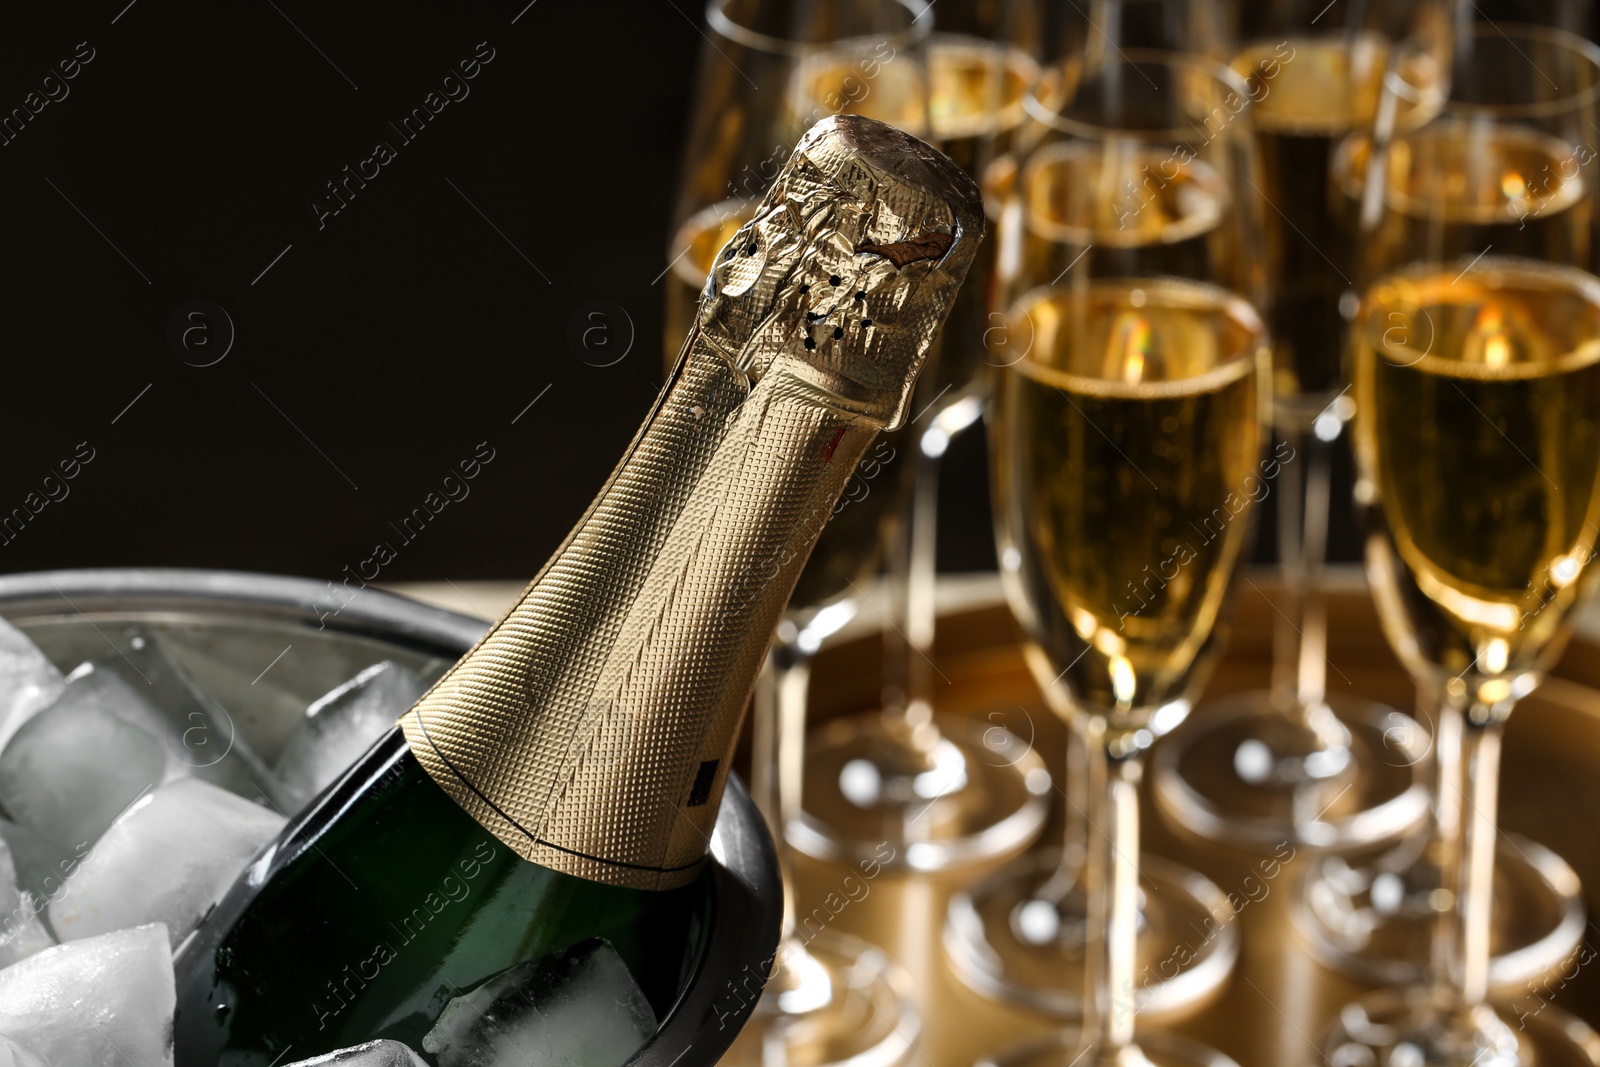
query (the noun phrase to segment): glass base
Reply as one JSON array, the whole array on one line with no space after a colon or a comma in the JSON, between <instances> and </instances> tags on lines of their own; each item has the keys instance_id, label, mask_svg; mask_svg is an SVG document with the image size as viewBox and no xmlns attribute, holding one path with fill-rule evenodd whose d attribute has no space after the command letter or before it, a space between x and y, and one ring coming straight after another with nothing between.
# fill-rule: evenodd
<instances>
[{"instance_id":1,"label":"glass base","mask_svg":"<svg viewBox=\"0 0 1600 1067\"><path fill-rule=\"evenodd\" d=\"M1348 735L1345 745L1329 745L1316 732L1273 707L1266 692L1236 696L1198 710L1154 751L1155 797L1168 818L1203 838L1241 846L1271 848L1284 843L1315 849L1348 849L1384 843L1413 830L1427 814L1429 799L1422 766L1429 747L1429 733L1409 717L1381 704L1331 697L1323 713L1332 713L1322 732Z\"/></svg>"},{"instance_id":2,"label":"glass base","mask_svg":"<svg viewBox=\"0 0 1600 1067\"><path fill-rule=\"evenodd\" d=\"M920 1032L920 1017L909 994L910 980L903 970L876 947L850 936L823 929L808 942L795 935L781 943L777 964L751 1017L720 1063L729 1067L893 1067L906 1061Z\"/></svg>"},{"instance_id":3,"label":"glass base","mask_svg":"<svg viewBox=\"0 0 1600 1067\"><path fill-rule=\"evenodd\" d=\"M1438 898L1439 870L1431 859L1425 838L1414 838L1360 866L1340 856L1321 857L1311 865L1297 886L1292 919L1320 962L1364 980L1398 987L1424 981L1438 905L1451 906ZM1578 947L1586 926L1579 876L1551 850L1513 834L1501 833L1496 852L1491 915L1491 987L1498 989L1518 988L1559 966Z\"/></svg>"},{"instance_id":4,"label":"glass base","mask_svg":"<svg viewBox=\"0 0 1600 1067\"><path fill-rule=\"evenodd\" d=\"M1451 1012L1436 1005L1428 989L1416 987L1373 994L1347 1004L1322 1044L1323 1059L1331 1067L1593 1067L1600 1064L1600 1036L1584 1023L1543 1002L1527 1009L1502 1004L1497 1011L1486 1004L1471 1010Z\"/></svg>"},{"instance_id":5,"label":"glass base","mask_svg":"<svg viewBox=\"0 0 1600 1067\"><path fill-rule=\"evenodd\" d=\"M952 897L944 933L945 948L957 976L980 994L1062 1018L1081 1018L1087 898L1080 888L1058 877L1061 849L1032 854ZM1224 892L1202 875L1157 856L1140 857L1141 904L1136 967L1140 980L1136 1000L1138 1014L1165 1015L1196 1007L1223 984L1237 960L1239 938L1233 910Z\"/></svg>"},{"instance_id":6,"label":"glass base","mask_svg":"<svg viewBox=\"0 0 1600 1067\"><path fill-rule=\"evenodd\" d=\"M808 736L801 814L784 829L790 845L819 860L850 863L872 860L892 868L930 872L990 861L1019 851L1033 841L1044 824L1051 776L1029 743L983 720L935 715L931 729L909 730L903 721L876 712L830 721Z\"/></svg>"},{"instance_id":7,"label":"glass base","mask_svg":"<svg viewBox=\"0 0 1600 1067\"><path fill-rule=\"evenodd\" d=\"M1190 1040L1157 1032L1140 1032L1135 1047L1123 1049L1119 1055L1101 1056L1096 1049L1086 1048L1079 1031L1069 1029L1042 1040L1031 1041L980 1059L975 1067L1238 1067L1234 1060L1218 1051Z\"/></svg>"}]
</instances>

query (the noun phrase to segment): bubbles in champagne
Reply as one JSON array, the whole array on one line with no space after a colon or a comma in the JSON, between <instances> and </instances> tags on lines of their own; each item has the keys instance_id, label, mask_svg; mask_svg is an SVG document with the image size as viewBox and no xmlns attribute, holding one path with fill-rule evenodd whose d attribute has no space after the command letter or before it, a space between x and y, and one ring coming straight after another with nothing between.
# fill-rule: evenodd
<instances>
[{"instance_id":1,"label":"bubbles in champagne","mask_svg":"<svg viewBox=\"0 0 1600 1067\"><path fill-rule=\"evenodd\" d=\"M1001 294L1013 300L1030 286L1061 284L1071 271L1076 277L1225 276L1233 272L1223 264L1233 254L1223 226L1231 207L1227 184L1211 165L1179 147L1122 139L1060 142L1035 152L1013 184L1006 168L998 164L987 177L994 194L1009 196L996 264Z\"/></svg>"},{"instance_id":2,"label":"bubbles in champagne","mask_svg":"<svg viewBox=\"0 0 1600 1067\"><path fill-rule=\"evenodd\" d=\"M1138 143L1130 139L1110 139L1104 142L1075 141L1054 145L1035 154L1023 177L1026 219L1030 231L1041 239L1084 246L1095 243L1127 247L1179 243L1212 230L1221 219L1228 201L1227 187L1213 168L1197 158L1181 162L1177 149Z\"/></svg>"},{"instance_id":3,"label":"bubbles in champagne","mask_svg":"<svg viewBox=\"0 0 1600 1067\"><path fill-rule=\"evenodd\" d=\"M1333 34L1317 37L1292 37L1282 42L1259 42L1241 51L1230 64L1239 75L1259 80L1264 86L1251 117L1259 130L1304 137L1332 137L1370 124L1376 114L1385 71L1393 47L1383 35L1369 32L1352 35Z\"/></svg>"},{"instance_id":4,"label":"bubbles in champagne","mask_svg":"<svg viewBox=\"0 0 1600 1067\"><path fill-rule=\"evenodd\" d=\"M1494 255L1516 255L1581 266L1590 262L1593 204L1582 162L1593 160L1593 153L1533 128L1452 118L1399 138L1389 146L1384 163L1385 187L1380 216L1367 243L1368 276L1378 276L1424 249L1437 261L1475 255L1492 247ZM1369 149L1362 140L1341 150L1337 161L1351 172L1343 181L1346 197L1359 197Z\"/></svg>"},{"instance_id":5,"label":"bubbles in champagne","mask_svg":"<svg viewBox=\"0 0 1600 1067\"><path fill-rule=\"evenodd\" d=\"M1248 536L1250 507L1269 490L1260 459L1265 354L1263 329L1250 307L1221 290L1191 282L1154 280L1035 291L1014 313L1031 320L1036 342L1028 357L1007 371L998 395L996 442L1002 553L1018 562L1008 577L1008 593L1049 670L1040 683L1065 684L1077 705L1128 714L1141 727L1157 707L1185 696L1214 633L1230 577Z\"/></svg>"},{"instance_id":6,"label":"bubbles in champagne","mask_svg":"<svg viewBox=\"0 0 1600 1067\"><path fill-rule=\"evenodd\" d=\"M1425 661L1455 672L1475 667L1481 675L1537 671L1564 643L1564 618L1581 588L1592 582L1594 549L1600 530L1600 283L1579 272L1523 260L1486 258L1476 264L1416 270L1389 277L1369 290L1359 338L1357 452L1365 476L1376 488L1380 519L1368 549L1380 606L1392 624L1411 634ZM1428 334L1429 350L1419 354L1407 342L1412 332ZM1426 331L1410 326L1425 316Z\"/></svg>"},{"instance_id":7,"label":"bubbles in champagne","mask_svg":"<svg viewBox=\"0 0 1600 1067\"><path fill-rule=\"evenodd\" d=\"M1387 202L1393 209L1417 217L1439 217L1473 223L1514 222L1526 217L1569 209L1583 195L1585 182L1572 152L1563 141L1536 129L1453 120L1432 125L1391 145L1387 160Z\"/></svg>"},{"instance_id":8,"label":"bubbles in champagne","mask_svg":"<svg viewBox=\"0 0 1600 1067\"><path fill-rule=\"evenodd\" d=\"M952 143L1015 127L1022 119L1022 98L1038 72L1037 64L1024 52L975 37L953 34L935 34L928 43L926 65L915 56L899 55L882 42L842 44L809 57L798 67L792 99L797 125L808 114L813 118L835 113L854 113L884 121L940 143L949 153Z\"/></svg>"},{"instance_id":9,"label":"bubbles in champagne","mask_svg":"<svg viewBox=\"0 0 1600 1067\"><path fill-rule=\"evenodd\" d=\"M1017 49L1006 49L987 41L953 35L936 35L930 44L929 59L932 83L929 101L933 136L940 141L980 136L986 132L1012 129L1022 121L1022 98L1039 71L1031 57Z\"/></svg>"}]
</instances>

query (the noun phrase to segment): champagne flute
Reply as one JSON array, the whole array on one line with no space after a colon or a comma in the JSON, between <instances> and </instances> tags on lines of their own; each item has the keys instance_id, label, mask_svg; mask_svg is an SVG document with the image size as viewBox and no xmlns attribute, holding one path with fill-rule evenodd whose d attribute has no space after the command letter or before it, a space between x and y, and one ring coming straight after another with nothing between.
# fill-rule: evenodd
<instances>
[{"instance_id":1,"label":"champagne flute","mask_svg":"<svg viewBox=\"0 0 1600 1067\"><path fill-rule=\"evenodd\" d=\"M1278 282L1268 313L1274 336L1275 428L1282 471L1275 483L1279 554L1287 599L1279 611L1271 689L1229 698L1194 720L1156 756L1156 795L1166 815L1189 830L1215 840L1256 847L1350 848L1389 841L1417 825L1427 811L1427 794L1414 753L1423 731L1398 711L1327 689L1326 616L1318 589L1329 523L1332 450L1352 409L1339 347L1356 277L1353 228L1330 187L1331 156L1346 136L1369 128L1375 116L1381 79L1396 40L1412 36L1428 41L1443 71L1451 28L1449 0L1373 0L1357 4L1326 4L1326 0L1234 1L1228 16L1238 46L1235 69L1261 71L1268 88L1255 108L1255 134L1262 166L1256 192L1263 203L1268 261Z\"/></svg>"},{"instance_id":2,"label":"champagne flute","mask_svg":"<svg viewBox=\"0 0 1600 1067\"><path fill-rule=\"evenodd\" d=\"M1362 495L1372 513L1366 560L1386 634L1439 713L1438 750L1443 785L1437 854L1444 908L1439 912L1428 981L1374 994L1346 1005L1323 1046L1331 1063L1448 1064L1600 1063L1600 1034L1551 1007L1509 1021L1490 1007L1491 895L1495 882L1499 756L1503 724L1518 700L1535 689L1566 643L1573 605L1594 585L1600 485L1600 280L1582 271L1515 255L1413 262L1368 288L1357 329L1357 449Z\"/></svg>"},{"instance_id":3,"label":"champagne flute","mask_svg":"<svg viewBox=\"0 0 1600 1067\"><path fill-rule=\"evenodd\" d=\"M1070 737L1062 847L1040 850L952 896L944 934L945 949L958 976L982 994L1065 1018L1080 1015L1087 904L1081 872L1086 840L1083 751ZM1184 1010L1213 992L1230 972L1238 949L1235 927L1214 918L1231 912L1225 895L1204 877L1153 857L1147 860L1146 910L1141 923L1140 952L1144 962L1139 989L1140 1010L1152 1015ZM1044 31L1053 55L1073 57L1071 70L1095 71L1129 47L1198 53L1218 59L1232 55L1223 38L1219 7L1203 0L1102 0L1094 5L1052 7ZM1161 245L1160 223L1130 240L1126 225L1112 215L1096 216L1092 199L1119 180L1142 179L1139 158L1129 164L1088 145L1089 155L1078 163L1030 168L1030 179L1058 190L1077 180L1090 194L1076 198L1061 219L1050 220L1059 210L1032 211L1033 196L1017 196L1023 215L1038 215L1024 227L1035 235L1059 231L1062 220L1082 231L1049 270L1049 278L1092 244ZM986 207L998 232L1000 207L1015 190L1020 150L999 159L986 172ZM990 330L985 360L996 368L1010 362L1004 331ZM1019 132L1023 150L1054 139L1046 125ZM1012 277L996 280L995 290L1038 282L1007 271ZM1175 931L1206 930L1187 953L1177 952L1185 936ZM1044 93L1060 95L1059 84ZM1193 189L1177 196L1195 198Z\"/></svg>"},{"instance_id":4,"label":"champagne flute","mask_svg":"<svg viewBox=\"0 0 1600 1067\"><path fill-rule=\"evenodd\" d=\"M1183 720L1216 652L1231 577L1249 540L1252 500L1265 472L1258 453L1271 405L1266 333L1244 292L1259 300L1264 280L1251 250L1260 236L1250 175L1249 82L1224 66L1177 53L1121 49L1089 68L1075 60L1046 72L1026 102L1030 117L1017 158L1003 162L1000 287L1016 296L1005 318L1012 364L998 371L991 437L998 551L1007 597L1025 635L1028 664L1052 708L1074 727L1085 767L1077 776L1089 832L1043 862L1028 856L956 898L945 941L962 976L982 990L1087 1020L1072 1043L1095 1046L1097 1063L1131 1056L1132 1014L1163 997L1174 1007L1216 988L1230 970L1238 943L1224 894L1196 873L1139 856L1134 792L1145 749ZM1160 1062L1203 1062L1213 1055L1164 1045L1144 1050ZM1060 1042L1021 1053L1020 1064L1060 1051Z\"/></svg>"},{"instance_id":5,"label":"champagne flute","mask_svg":"<svg viewBox=\"0 0 1600 1067\"><path fill-rule=\"evenodd\" d=\"M1376 138L1354 137L1337 152L1339 181L1345 200L1362 213L1362 272L1368 282L1416 263L1443 264L1506 257L1593 270L1597 196L1597 100L1600 96L1600 48L1562 31L1502 23L1468 26L1459 34L1449 95L1441 97L1426 75L1426 62L1415 46L1404 47L1387 79ZM1357 862L1331 856L1319 859L1300 886L1294 918L1321 959L1359 975L1397 985L1422 981L1433 959L1439 910L1459 813L1460 767L1454 755L1460 710L1440 698L1419 660L1413 660L1424 715L1437 716L1433 817L1424 828L1385 853ZM1578 876L1557 855L1534 843L1504 836L1497 854L1490 926L1489 986L1502 988L1531 981L1566 958L1584 932ZM1410 641L1395 620L1391 576L1380 583L1375 570L1374 585L1394 642ZM1374 471L1364 467L1359 490L1377 485ZM1454 382L1450 364L1441 364L1434 380Z\"/></svg>"},{"instance_id":6,"label":"champagne flute","mask_svg":"<svg viewBox=\"0 0 1600 1067\"><path fill-rule=\"evenodd\" d=\"M982 407L976 373L983 331L984 277L993 245L989 242L942 331L940 345L921 381L908 443L915 488L908 519L890 556L883 707L879 710L829 722L808 738L801 811L787 826L788 839L802 851L827 861L862 862L887 842L896 850L893 865L920 871L945 870L1022 849L1041 829L1047 809L1048 773L1022 742L1000 727L963 717L936 715L933 708L934 545L938 464L952 436L975 420ZM931 141L974 174L1021 122L1021 97L1038 69L1028 47L1037 40L1038 7L1030 0L977 3L942 0L923 63L885 63L870 90L851 93L851 53L813 55L796 80L795 107L801 111L842 100L845 109L900 125Z\"/></svg>"},{"instance_id":7,"label":"champagne flute","mask_svg":"<svg viewBox=\"0 0 1600 1067\"><path fill-rule=\"evenodd\" d=\"M666 269L665 341L668 361L674 359L686 335L712 259L746 220L779 171L797 139L819 118L842 110L850 97L873 91L886 67L920 67L932 25L932 10L924 0L709 0L706 10L706 43L700 58ZM797 111L792 92L798 72L817 54L840 54L847 81L840 96Z\"/></svg>"},{"instance_id":8,"label":"champagne flute","mask_svg":"<svg viewBox=\"0 0 1600 1067\"><path fill-rule=\"evenodd\" d=\"M905 1059L921 1028L905 970L875 946L828 928L799 930L781 842L785 811L795 808L810 660L825 638L849 622L858 608L850 589L881 566L884 545L906 495L903 430L881 435L859 465L803 570L758 686L752 724L752 791L779 844L787 899L780 943L769 976L751 1018L725 1058L731 1064L891 1067ZM701 58L695 115L686 149L676 232L668 256L664 357L671 366L687 339L699 294L717 254L746 221L798 137L822 114L797 113L792 106L791 86L811 55L849 49L854 93L872 87L883 63L917 64L932 22L922 0L844 0L801 3L767 0L712 0L707 9L708 42Z\"/></svg>"}]
</instances>

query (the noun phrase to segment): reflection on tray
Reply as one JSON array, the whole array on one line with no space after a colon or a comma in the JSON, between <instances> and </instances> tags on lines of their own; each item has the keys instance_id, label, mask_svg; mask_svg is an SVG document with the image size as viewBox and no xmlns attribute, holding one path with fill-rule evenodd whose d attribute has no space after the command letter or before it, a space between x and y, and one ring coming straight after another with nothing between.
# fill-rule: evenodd
<instances>
[{"instance_id":1,"label":"reflection on tray","mask_svg":"<svg viewBox=\"0 0 1600 1067\"><path fill-rule=\"evenodd\" d=\"M1200 871L1223 893L1238 933L1238 962L1231 976L1211 997L1175 1013L1146 1002L1141 1015L1151 1026L1200 1039L1245 1065L1318 1063L1316 1044L1347 1000L1386 983L1356 980L1320 964L1293 920L1298 885L1313 861L1313 852L1287 845L1249 850L1227 848L1176 830L1152 802L1143 809L1143 852ZM949 900L1004 862L942 879L889 873L878 875L846 900L841 866L795 856L798 914L810 917L800 934L825 928L873 941L904 963L913 978L922 1020L911 1061L935 1067L964 1067L1016 1041L1058 1029L1047 1004L1026 1007L979 995L959 978L942 941ZM1552 678L1522 704L1506 730L1501 827L1559 853L1587 887L1600 886L1600 840L1589 814L1600 807L1600 790L1591 770L1600 760L1600 634L1579 632ZM1066 729L1045 707L1023 660L1011 618L992 580L961 581L944 590L936 653L939 708L1002 726L1030 743L1060 782L1066 759ZM1414 687L1384 641L1369 595L1353 570L1334 572L1329 585L1329 686L1331 694L1354 693L1409 711L1414 705ZM1277 588L1263 575L1242 583L1228 646L1193 717L1198 722L1219 697L1260 688L1268 681ZM810 706L813 722L876 706L882 641L866 624L840 634L815 660ZM1551 1006L1600 1024L1600 979L1593 964L1600 942L1589 928L1568 964L1536 979L1521 979L1499 991L1504 1017L1531 1025ZM1196 955L1220 939L1202 919L1178 942ZM1062 829L1052 819L1033 850L1043 856L1059 845ZM1158 971L1165 959L1140 961Z\"/></svg>"}]
</instances>

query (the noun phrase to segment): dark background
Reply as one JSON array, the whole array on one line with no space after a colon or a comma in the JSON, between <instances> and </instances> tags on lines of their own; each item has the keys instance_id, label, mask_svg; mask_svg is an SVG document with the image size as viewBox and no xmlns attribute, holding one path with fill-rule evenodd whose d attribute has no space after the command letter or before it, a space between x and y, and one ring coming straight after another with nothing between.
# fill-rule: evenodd
<instances>
[{"instance_id":1,"label":"dark background","mask_svg":"<svg viewBox=\"0 0 1600 1067\"><path fill-rule=\"evenodd\" d=\"M86 42L95 56L0 149L6 362L0 515L29 514L0 534L0 570L139 564L241 568L338 579L385 540L398 551L378 581L529 577L578 517L647 411L661 383L661 301L672 196L703 37L696 0L312 4L302 0L99 0L13 10L0 44L0 118ZM968 432L947 456L940 565L953 571L992 567L981 432ZM392 128L484 41L494 58L407 144ZM395 529L461 462L493 451L467 489L407 540ZM335 207L324 186L369 156L382 139L397 155L320 225L312 201ZM602 368L568 335L597 324L619 360ZM176 310L206 300L207 314L185 343L168 340ZM1334 555L1353 554L1343 506ZM235 334L224 359L201 368L227 341L220 307ZM92 454L67 482L60 463Z\"/></svg>"}]
</instances>

